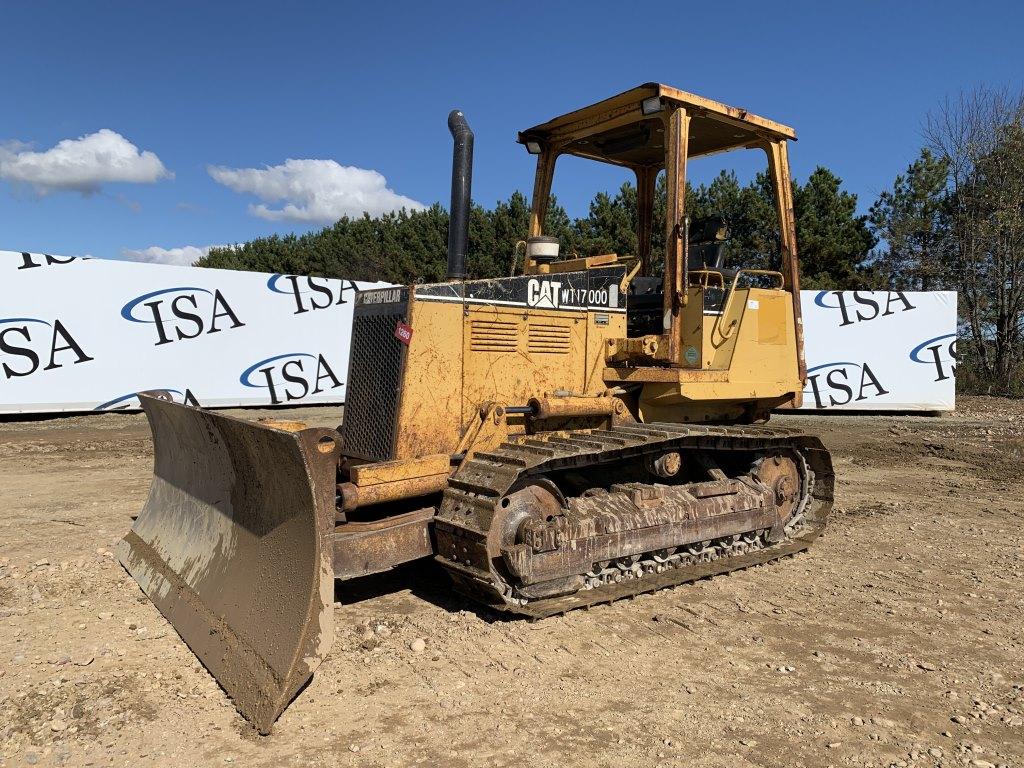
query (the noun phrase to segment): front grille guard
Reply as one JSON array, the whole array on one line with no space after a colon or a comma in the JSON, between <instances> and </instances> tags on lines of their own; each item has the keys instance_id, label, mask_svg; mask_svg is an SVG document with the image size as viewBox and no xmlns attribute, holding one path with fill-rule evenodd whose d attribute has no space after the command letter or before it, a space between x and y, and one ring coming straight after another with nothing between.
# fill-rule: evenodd
<instances>
[{"instance_id":1,"label":"front grille guard","mask_svg":"<svg viewBox=\"0 0 1024 768\"><path fill-rule=\"evenodd\" d=\"M393 458L403 369L407 347L394 336L397 323L405 320L407 304L356 308L354 313L350 363L344 414L341 430L346 455L373 461L383 461Z\"/></svg>"}]
</instances>

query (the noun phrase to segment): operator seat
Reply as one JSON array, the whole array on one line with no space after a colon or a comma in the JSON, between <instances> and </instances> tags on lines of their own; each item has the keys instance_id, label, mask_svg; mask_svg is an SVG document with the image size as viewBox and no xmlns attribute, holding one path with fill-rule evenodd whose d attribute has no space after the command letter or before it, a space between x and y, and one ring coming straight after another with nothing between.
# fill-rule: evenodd
<instances>
[{"instance_id":1,"label":"operator seat","mask_svg":"<svg viewBox=\"0 0 1024 768\"><path fill-rule=\"evenodd\" d=\"M712 269L722 273L724 285L708 284L704 292L704 310L706 314L720 314L728 287L736 273L736 269L727 269L722 266L725 258L725 245L729 237L729 231L722 216L708 216L696 220L690 225L688 270ZM662 333L663 280L661 276L636 276L629 287L627 310L627 332L630 337Z\"/></svg>"},{"instance_id":2,"label":"operator seat","mask_svg":"<svg viewBox=\"0 0 1024 768\"><path fill-rule=\"evenodd\" d=\"M737 270L724 268L725 258L725 245L729 238L729 228L721 216L707 216L695 220L690 225L689 257L687 264L689 269L713 269L722 273L724 287L711 282L703 293L703 308L706 314L720 314L731 282ZM662 304L665 294L661 276L647 276L639 275L630 285L627 314L628 336L639 336L662 333Z\"/></svg>"},{"instance_id":3,"label":"operator seat","mask_svg":"<svg viewBox=\"0 0 1024 768\"><path fill-rule=\"evenodd\" d=\"M688 266L690 270L711 269L724 272L725 245L731 235L723 217L719 216L708 216L696 220L691 224L689 234L689 257ZM735 270L727 270L732 273L729 277L735 274Z\"/></svg>"}]
</instances>

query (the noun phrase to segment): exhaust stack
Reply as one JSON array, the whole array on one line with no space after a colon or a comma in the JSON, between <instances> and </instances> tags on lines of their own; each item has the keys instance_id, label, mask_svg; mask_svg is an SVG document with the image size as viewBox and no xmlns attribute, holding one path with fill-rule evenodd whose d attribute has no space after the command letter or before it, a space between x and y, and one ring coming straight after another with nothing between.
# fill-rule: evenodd
<instances>
[{"instance_id":1,"label":"exhaust stack","mask_svg":"<svg viewBox=\"0 0 1024 768\"><path fill-rule=\"evenodd\" d=\"M453 138L453 154L447 276L453 280L463 280L466 275L465 267L468 238L471 191L474 134L469 127L464 115L460 110L453 110L448 117L448 126Z\"/></svg>"}]
</instances>

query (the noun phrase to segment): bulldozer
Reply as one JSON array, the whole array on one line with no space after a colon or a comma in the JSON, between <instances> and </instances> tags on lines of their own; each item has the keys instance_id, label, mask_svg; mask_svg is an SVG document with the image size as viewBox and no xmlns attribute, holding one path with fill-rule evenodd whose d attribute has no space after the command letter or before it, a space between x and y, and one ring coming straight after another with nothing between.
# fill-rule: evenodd
<instances>
[{"instance_id":1,"label":"bulldozer","mask_svg":"<svg viewBox=\"0 0 1024 768\"><path fill-rule=\"evenodd\" d=\"M787 147L796 132L780 123L662 84L648 83L519 133L518 140L537 159L528 234L512 277L474 280L465 275L474 137L461 111L448 116L454 145L447 281L361 291L354 298L350 363L342 423L337 429L245 420L171 401L156 391L139 395L154 440L154 475L148 501L117 549L120 561L247 718L265 735L331 649L336 582L378 573L421 558L432 558L457 591L494 611L535 619L674 586L801 552L822 532L833 500L831 456L817 437L767 423L772 410L800 406L805 381L796 238ZM687 163L693 158L742 149L764 151L779 222L775 270L725 262L729 223L718 217L692 218L686 208ZM637 254L560 255L561 243L544 230L557 160L568 155L626 168L636 174ZM652 253L656 183L665 172L665 253Z\"/></svg>"}]
</instances>

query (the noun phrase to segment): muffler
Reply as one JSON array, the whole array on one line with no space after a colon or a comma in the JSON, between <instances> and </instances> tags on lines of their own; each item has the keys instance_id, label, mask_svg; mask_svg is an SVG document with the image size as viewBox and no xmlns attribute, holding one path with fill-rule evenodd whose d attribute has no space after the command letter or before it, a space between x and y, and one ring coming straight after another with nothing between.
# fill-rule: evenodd
<instances>
[{"instance_id":1,"label":"muffler","mask_svg":"<svg viewBox=\"0 0 1024 768\"><path fill-rule=\"evenodd\" d=\"M453 156L449 228L447 277L451 280L464 280L466 276L466 261L469 233L469 221L471 210L471 194L474 135L461 111L452 109L448 117L448 126L453 139Z\"/></svg>"}]
</instances>

